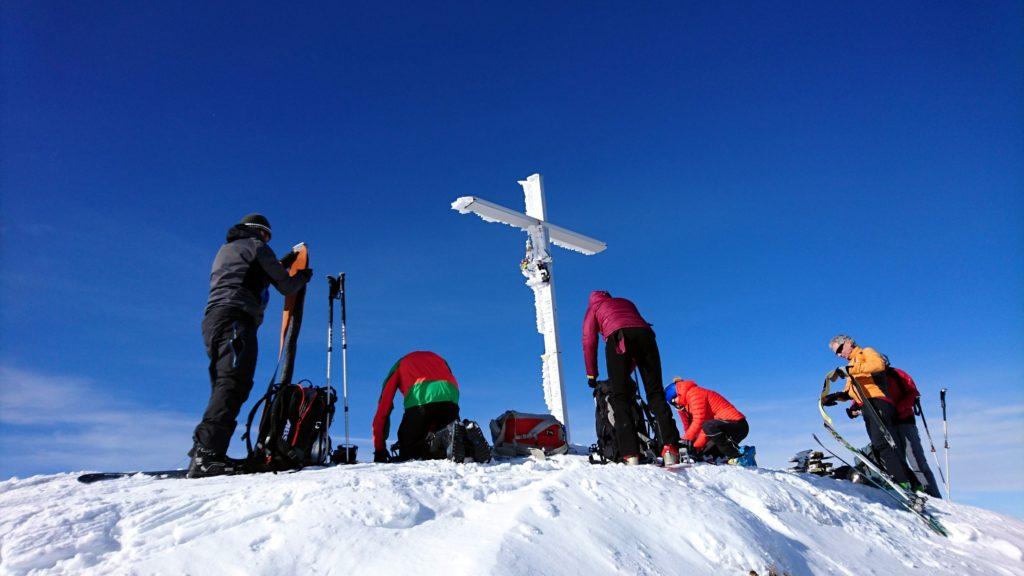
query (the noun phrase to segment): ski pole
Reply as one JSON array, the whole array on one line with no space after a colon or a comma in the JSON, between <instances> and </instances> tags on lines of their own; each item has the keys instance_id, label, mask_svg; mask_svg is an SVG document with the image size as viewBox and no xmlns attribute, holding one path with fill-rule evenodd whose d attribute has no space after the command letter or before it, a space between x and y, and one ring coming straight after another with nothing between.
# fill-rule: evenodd
<instances>
[{"instance_id":1,"label":"ski pole","mask_svg":"<svg viewBox=\"0 0 1024 576\"><path fill-rule=\"evenodd\" d=\"M328 391L328 400L333 394L333 388L331 382L331 376L333 349L333 329L334 307L334 301L337 297L338 291L338 279L328 275L326 278L328 282L328 289L329 312L328 325L326 379L326 383ZM330 452L329 439L329 431L324 431L328 438L328 452Z\"/></svg>"},{"instance_id":2,"label":"ski pole","mask_svg":"<svg viewBox=\"0 0 1024 576\"><path fill-rule=\"evenodd\" d=\"M340 272L338 276L339 280L339 295L341 303L341 326L342 360L343 396L344 426L346 453L348 455L348 448L350 444L349 431L349 408L347 390L347 338L346 315L345 278L345 272ZM347 463L354 463L354 457L353 461Z\"/></svg>"},{"instance_id":3,"label":"ski pole","mask_svg":"<svg viewBox=\"0 0 1024 576\"><path fill-rule=\"evenodd\" d=\"M937 456L937 451L930 433L920 400L919 396L918 398L915 398L915 404L919 414L920 414L930 445L932 455L941 479L945 485L945 478Z\"/></svg>"},{"instance_id":4,"label":"ski pole","mask_svg":"<svg viewBox=\"0 0 1024 576\"><path fill-rule=\"evenodd\" d=\"M944 451L946 467L946 473L945 478L947 498L952 502L951 493L951 479L949 463L949 454L948 431L947 417L946 398L947 389L943 387L940 391L940 397L943 419L944 445Z\"/></svg>"}]
</instances>

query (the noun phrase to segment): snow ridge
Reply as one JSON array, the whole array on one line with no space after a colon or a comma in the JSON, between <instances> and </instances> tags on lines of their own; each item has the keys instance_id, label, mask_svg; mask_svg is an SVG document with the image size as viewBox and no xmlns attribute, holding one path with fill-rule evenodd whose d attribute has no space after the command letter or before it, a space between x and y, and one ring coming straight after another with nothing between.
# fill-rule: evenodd
<instances>
[{"instance_id":1,"label":"snow ridge","mask_svg":"<svg viewBox=\"0 0 1024 576\"><path fill-rule=\"evenodd\" d=\"M390 465L363 464L285 474L185 480L161 480L139 477L81 486L73 473L0 482L0 574L448 574L710 574L766 574L770 566L790 574L935 574L1024 575L1024 523L990 511L937 501L929 504L953 535L947 539L932 534L917 517L896 507L875 489L808 475L701 465L672 471L653 467L590 466L584 457L567 455L543 461L517 460L485 465L421 462Z\"/></svg>"}]
</instances>

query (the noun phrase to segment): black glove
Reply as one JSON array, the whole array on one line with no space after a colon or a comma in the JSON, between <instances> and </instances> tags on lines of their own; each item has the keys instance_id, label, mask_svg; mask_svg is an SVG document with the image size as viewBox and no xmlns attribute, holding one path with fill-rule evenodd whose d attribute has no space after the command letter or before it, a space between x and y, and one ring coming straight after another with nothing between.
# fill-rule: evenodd
<instances>
[{"instance_id":1,"label":"black glove","mask_svg":"<svg viewBox=\"0 0 1024 576\"><path fill-rule=\"evenodd\" d=\"M859 417L861 413L859 408L853 406L849 406L851 407L846 408L846 413L850 419L855 419Z\"/></svg>"},{"instance_id":2,"label":"black glove","mask_svg":"<svg viewBox=\"0 0 1024 576\"><path fill-rule=\"evenodd\" d=\"M389 463L391 460L389 453L385 450L378 450L374 452L374 463Z\"/></svg>"},{"instance_id":3,"label":"black glove","mask_svg":"<svg viewBox=\"0 0 1024 576\"><path fill-rule=\"evenodd\" d=\"M591 389L595 389L597 384L597 382L596 377L592 376L587 376L587 384Z\"/></svg>"},{"instance_id":4,"label":"black glove","mask_svg":"<svg viewBox=\"0 0 1024 576\"><path fill-rule=\"evenodd\" d=\"M837 392L828 395L823 399L822 404L824 406L834 406L840 401L845 400L850 398L845 392Z\"/></svg>"}]
</instances>

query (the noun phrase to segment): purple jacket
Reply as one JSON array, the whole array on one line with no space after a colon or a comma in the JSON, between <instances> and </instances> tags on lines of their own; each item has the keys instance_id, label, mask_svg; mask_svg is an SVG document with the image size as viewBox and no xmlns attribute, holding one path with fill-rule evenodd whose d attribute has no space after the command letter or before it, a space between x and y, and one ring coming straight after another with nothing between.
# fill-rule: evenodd
<instances>
[{"instance_id":1,"label":"purple jacket","mask_svg":"<svg viewBox=\"0 0 1024 576\"><path fill-rule=\"evenodd\" d=\"M584 317L582 342L585 365L588 377L593 376L595 379L598 375L597 350L597 335L600 334L605 339L619 329L638 327L646 328L651 325L644 320L633 303L625 298L613 298L607 291L593 291L590 296L589 304Z\"/></svg>"}]
</instances>

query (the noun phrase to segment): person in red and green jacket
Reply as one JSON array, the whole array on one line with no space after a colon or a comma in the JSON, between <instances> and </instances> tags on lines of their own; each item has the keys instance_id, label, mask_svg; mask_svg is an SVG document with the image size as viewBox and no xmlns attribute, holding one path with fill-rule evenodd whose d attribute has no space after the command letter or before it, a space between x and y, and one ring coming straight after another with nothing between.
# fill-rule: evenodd
<instances>
[{"instance_id":1,"label":"person in red and green jacket","mask_svg":"<svg viewBox=\"0 0 1024 576\"><path fill-rule=\"evenodd\" d=\"M692 380L686 380L676 377L665 389L666 398L671 405L676 407L685 429L681 442L695 453L710 456L723 456L737 465L742 454L737 444L749 434L749 428L744 415L719 393L699 386Z\"/></svg>"},{"instance_id":2,"label":"person in red and green jacket","mask_svg":"<svg viewBox=\"0 0 1024 576\"><path fill-rule=\"evenodd\" d=\"M404 356L393 365L384 383L372 425L375 462L391 462L386 445L390 427L390 417L396 392L400 391L404 397L404 415L398 430L399 460L430 459L427 435L443 429L452 422L459 420L459 385L447 363L441 356L429 351L415 351Z\"/></svg>"}]
</instances>

